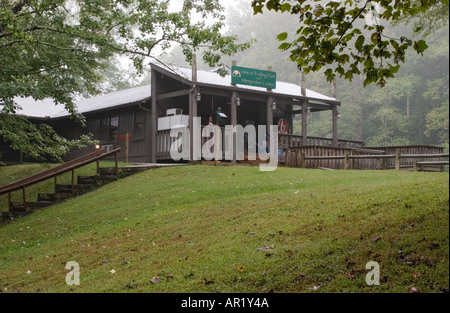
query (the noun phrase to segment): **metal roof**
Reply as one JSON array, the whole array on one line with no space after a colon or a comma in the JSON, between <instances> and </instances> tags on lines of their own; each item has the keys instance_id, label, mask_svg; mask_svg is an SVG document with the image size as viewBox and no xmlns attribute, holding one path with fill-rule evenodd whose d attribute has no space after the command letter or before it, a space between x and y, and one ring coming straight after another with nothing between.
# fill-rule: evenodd
<instances>
[{"instance_id":1,"label":"metal roof","mask_svg":"<svg viewBox=\"0 0 450 313\"><path fill-rule=\"evenodd\" d=\"M198 83L226 87L231 87L231 75L221 76L215 72L209 71L197 70L197 77ZM276 89L273 90L272 93L282 95L296 97L302 97L300 86L295 84L277 81ZM192 69L174 67L170 67L168 70L190 81L192 80ZM306 97L320 101L331 101L336 102L336 99L324 95L308 89L306 89ZM243 85L239 85L236 87L242 90L257 91L268 91L265 88Z\"/></svg>"},{"instance_id":2,"label":"metal roof","mask_svg":"<svg viewBox=\"0 0 450 313\"><path fill-rule=\"evenodd\" d=\"M121 106L145 100L151 98L151 90L150 85L147 85L101 95L86 99L74 101L79 113L88 113ZM68 111L61 104L55 105L54 100L49 98L37 101L29 97L27 98L15 98L14 100L20 107L17 113L33 118L57 118L66 117L70 115Z\"/></svg>"}]
</instances>

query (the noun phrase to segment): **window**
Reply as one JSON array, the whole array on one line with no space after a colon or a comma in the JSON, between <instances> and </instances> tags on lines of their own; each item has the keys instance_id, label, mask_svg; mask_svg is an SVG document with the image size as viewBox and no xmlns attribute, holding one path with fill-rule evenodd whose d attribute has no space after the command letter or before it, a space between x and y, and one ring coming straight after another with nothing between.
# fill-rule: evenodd
<instances>
[{"instance_id":1,"label":"window","mask_svg":"<svg viewBox=\"0 0 450 313\"><path fill-rule=\"evenodd\" d=\"M118 132L119 126L119 116L114 116L112 117L101 117L98 122L98 137L97 139L101 141L103 143L110 143L115 141L115 136Z\"/></svg>"},{"instance_id":2,"label":"window","mask_svg":"<svg viewBox=\"0 0 450 313\"><path fill-rule=\"evenodd\" d=\"M134 139L143 139L144 137L144 129L145 113L143 112L138 112L134 114L134 121L133 134L132 134Z\"/></svg>"}]
</instances>

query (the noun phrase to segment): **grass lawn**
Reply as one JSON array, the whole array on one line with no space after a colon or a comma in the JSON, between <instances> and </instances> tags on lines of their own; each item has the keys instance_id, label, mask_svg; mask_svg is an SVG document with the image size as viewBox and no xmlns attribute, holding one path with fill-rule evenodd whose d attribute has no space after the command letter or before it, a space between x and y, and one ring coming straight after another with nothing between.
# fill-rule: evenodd
<instances>
[{"instance_id":1,"label":"grass lawn","mask_svg":"<svg viewBox=\"0 0 450 313\"><path fill-rule=\"evenodd\" d=\"M439 293L449 287L449 173L418 173L387 171L328 171L281 168L274 172L260 172L258 167L228 167L188 166L152 170L126 178L68 202L53 206L0 227L0 292L185 292L293 293L324 292L390 292L407 293L411 291ZM70 261L78 262L81 270L79 286L67 286L65 265ZM368 286L366 263L376 261L380 266L381 286Z\"/></svg>"}]
</instances>

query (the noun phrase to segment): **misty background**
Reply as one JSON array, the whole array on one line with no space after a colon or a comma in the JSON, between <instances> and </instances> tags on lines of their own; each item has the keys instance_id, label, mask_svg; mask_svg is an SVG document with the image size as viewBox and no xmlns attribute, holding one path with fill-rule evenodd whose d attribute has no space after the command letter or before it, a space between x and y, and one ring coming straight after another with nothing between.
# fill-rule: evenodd
<instances>
[{"instance_id":1,"label":"misty background","mask_svg":"<svg viewBox=\"0 0 450 313\"><path fill-rule=\"evenodd\" d=\"M339 138L363 141L369 146L428 145L444 146L448 152L449 141L449 25L437 29L425 38L430 48L422 56L410 50L396 77L388 82L385 89L375 85L364 88L360 77L355 77L352 82L337 78L337 97L341 102L341 117L338 124ZM226 9L227 34L237 35L240 42L252 41L251 48L230 58L225 58L225 63L230 65L234 59L241 66L262 69L272 66L277 75L278 80L299 84L300 80L300 73L295 63L289 60L289 52L282 52L278 48L281 43L275 38L282 32L295 33L299 26L298 17L289 14L265 11L264 14L254 15L249 0L223 0L222 4ZM103 92L110 92L150 83L149 68L144 76L138 76L132 66L122 60L116 59L105 73L107 84L102 87ZM332 137L331 112L309 114L308 136ZM306 88L331 96L331 85L321 72L307 74L306 79ZM174 47L170 52L161 55L160 60L170 65L185 67L190 67L180 48ZM398 25L390 25L387 34L395 38L412 33L413 21L408 20ZM301 134L300 115L298 115L294 124L294 134ZM199 69L212 70L206 64L199 64Z\"/></svg>"}]
</instances>

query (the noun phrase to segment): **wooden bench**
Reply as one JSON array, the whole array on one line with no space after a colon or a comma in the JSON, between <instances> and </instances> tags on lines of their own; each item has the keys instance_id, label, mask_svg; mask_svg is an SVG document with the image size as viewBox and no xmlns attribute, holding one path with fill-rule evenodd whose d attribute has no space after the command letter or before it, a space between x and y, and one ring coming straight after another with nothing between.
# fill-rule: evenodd
<instances>
[{"instance_id":1,"label":"wooden bench","mask_svg":"<svg viewBox=\"0 0 450 313\"><path fill-rule=\"evenodd\" d=\"M420 170L418 171L423 171L426 166L432 167L436 168L439 167L441 172L445 171L444 170L444 166L449 165L449 161L425 161L421 162L415 162L414 169L414 171Z\"/></svg>"}]
</instances>

